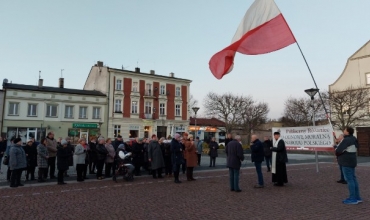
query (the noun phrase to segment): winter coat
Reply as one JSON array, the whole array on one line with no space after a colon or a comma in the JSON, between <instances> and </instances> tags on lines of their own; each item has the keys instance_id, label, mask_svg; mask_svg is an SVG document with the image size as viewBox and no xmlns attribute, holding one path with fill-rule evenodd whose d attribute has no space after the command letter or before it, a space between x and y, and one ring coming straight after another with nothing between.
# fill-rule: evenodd
<instances>
[{"instance_id":1,"label":"winter coat","mask_svg":"<svg viewBox=\"0 0 370 220\"><path fill-rule=\"evenodd\" d=\"M118 147L120 144L124 144L124 142L123 141L115 140L112 144L116 152L118 148Z\"/></svg>"},{"instance_id":2,"label":"winter coat","mask_svg":"<svg viewBox=\"0 0 370 220\"><path fill-rule=\"evenodd\" d=\"M184 163L184 160L182 150L182 146L180 142L175 139L172 139L171 144L171 150L172 158L171 158L173 166L174 165L180 165Z\"/></svg>"},{"instance_id":3,"label":"winter coat","mask_svg":"<svg viewBox=\"0 0 370 220\"><path fill-rule=\"evenodd\" d=\"M89 145L88 152L87 150L88 156L88 158L90 162L96 162L97 158L96 145L98 144L91 142L87 145Z\"/></svg>"},{"instance_id":4,"label":"winter coat","mask_svg":"<svg viewBox=\"0 0 370 220\"><path fill-rule=\"evenodd\" d=\"M252 144L250 147L251 151L251 158L252 162L260 162L264 161L264 147L262 143L259 139L256 139Z\"/></svg>"},{"instance_id":5,"label":"winter coat","mask_svg":"<svg viewBox=\"0 0 370 220\"><path fill-rule=\"evenodd\" d=\"M218 157L218 150L217 152L218 148L218 143L216 142L211 141L209 144L209 151L208 155L211 157Z\"/></svg>"},{"instance_id":6,"label":"winter coat","mask_svg":"<svg viewBox=\"0 0 370 220\"><path fill-rule=\"evenodd\" d=\"M229 143L234 139L230 138L226 138L225 141L225 148L228 144Z\"/></svg>"},{"instance_id":7,"label":"winter coat","mask_svg":"<svg viewBox=\"0 0 370 220\"><path fill-rule=\"evenodd\" d=\"M47 147L49 153L49 157L55 157L57 153L57 142L54 138L52 139L46 138L47 142L46 148Z\"/></svg>"},{"instance_id":8,"label":"winter coat","mask_svg":"<svg viewBox=\"0 0 370 220\"><path fill-rule=\"evenodd\" d=\"M75 149L75 147L69 143L67 144L69 145L67 145L70 157L68 159L68 164L69 166L73 166L74 159L73 157Z\"/></svg>"},{"instance_id":9,"label":"winter coat","mask_svg":"<svg viewBox=\"0 0 370 220\"><path fill-rule=\"evenodd\" d=\"M185 143L186 159L186 166L189 167L196 167L197 165L198 159L197 154L197 150L195 146L194 142L190 141L186 141Z\"/></svg>"},{"instance_id":10,"label":"winter coat","mask_svg":"<svg viewBox=\"0 0 370 220\"><path fill-rule=\"evenodd\" d=\"M171 157L171 144L169 143L165 143L163 144L164 152L164 157L167 157L165 158L170 157Z\"/></svg>"},{"instance_id":11,"label":"winter coat","mask_svg":"<svg viewBox=\"0 0 370 220\"><path fill-rule=\"evenodd\" d=\"M144 161L144 145L143 143L139 144L140 143L135 142L132 147L132 153L133 163L136 164L142 164Z\"/></svg>"},{"instance_id":12,"label":"winter coat","mask_svg":"<svg viewBox=\"0 0 370 220\"><path fill-rule=\"evenodd\" d=\"M104 144L98 144L96 147L97 156L97 160L104 160L104 162L107 156L108 152Z\"/></svg>"},{"instance_id":13,"label":"winter coat","mask_svg":"<svg viewBox=\"0 0 370 220\"><path fill-rule=\"evenodd\" d=\"M225 150L227 157L227 167L229 168L236 169L240 169L241 165L241 161L245 160L244 159L243 149L241 144L236 140L232 140L226 145Z\"/></svg>"},{"instance_id":14,"label":"winter coat","mask_svg":"<svg viewBox=\"0 0 370 220\"><path fill-rule=\"evenodd\" d=\"M23 146L23 148L26 154L27 164L28 167L36 167L37 165L37 146L36 148L33 144L32 146L26 145L27 146Z\"/></svg>"},{"instance_id":15,"label":"winter coat","mask_svg":"<svg viewBox=\"0 0 370 220\"><path fill-rule=\"evenodd\" d=\"M263 142L264 148L264 156L267 157L271 157L272 155L271 147L273 147L272 141L271 140L267 140Z\"/></svg>"},{"instance_id":16,"label":"winter coat","mask_svg":"<svg viewBox=\"0 0 370 220\"><path fill-rule=\"evenodd\" d=\"M48 151L46 147L47 146L45 146L41 144L40 143L37 147L37 162L38 168L47 168L48 166Z\"/></svg>"},{"instance_id":17,"label":"winter coat","mask_svg":"<svg viewBox=\"0 0 370 220\"><path fill-rule=\"evenodd\" d=\"M74 160L76 164L85 164L86 154L86 149L80 144L79 144L75 147L74 156Z\"/></svg>"},{"instance_id":18,"label":"winter coat","mask_svg":"<svg viewBox=\"0 0 370 220\"><path fill-rule=\"evenodd\" d=\"M347 167L355 168L357 165L357 153L359 145L357 139L352 135L346 135L336 149L336 154L338 159L338 164L342 166Z\"/></svg>"},{"instance_id":19,"label":"winter coat","mask_svg":"<svg viewBox=\"0 0 370 220\"><path fill-rule=\"evenodd\" d=\"M114 162L115 154L116 150L114 148L112 144L106 144L105 146L107 150L108 154L105 161L107 163L112 163Z\"/></svg>"},{"instance_id":20,"label":"winter coat","mask_svg":"<svg viewBox=\"0 0 370 220\"><path fill-rule=\"evenodd\" d=\"M9 155L9 164L10 170L23 169L27 167L27 163L26 154L22 147L22 146L15 144L11 147Z\"/></svg>"},{"instance_id":21,"label":"winter coat","mask_svg":"<svg viewBox=\"0 0 370 220\"><path fill-rule=\"evenodd\" d=\"M57 169L60 170L64 171L69 169L69 163L68 165L69 158L71 153L67 146L65 147L58 147L57 150Z\"/></svg>"},{"instance_id":22,"label":"winter coat","mask_svg":"<svg viewBox=\"0 0 370 220\"><path fill-rule=\"evenodd\" d=\"M203 141L195 141L194 144L197 149L198 153L196 154L202 154L203 150Z\"/></svg>"},{"instance_id":23,"label":"winter coat","mask_svg":"<svg viewBox=\"0 0 370 220\"><path fill-rule=\"evenodd\" d=\"M6 141L4 140L0 142L0 157L1 159L4 155L6 151L7 145Z\"/></svg>"},{"instance_id":24,"label":"winter coat","mask_svg":"<svg viewBox=\"0 0 370 220\"><path fill-rule=\"evenodd\" d=\"M151 167L153 170L164 167L164 161L162 149L158 141L152 140L148 146L148 159L152 160L151 161Z\"/></svg>"},{"instance_id":25,"label":"winter coat","mask_svg":"<svg viewBox=\"0 0 370 220\"><path fill-rule=\"evenodd\" d=\"M288 159L286 150L285 143L283 139L282 139L278 142L277 147L273 147L272 150L274 152L276 152L276 163L279 164L283 164L288 162Z\"/></svg>"}]
</instances>

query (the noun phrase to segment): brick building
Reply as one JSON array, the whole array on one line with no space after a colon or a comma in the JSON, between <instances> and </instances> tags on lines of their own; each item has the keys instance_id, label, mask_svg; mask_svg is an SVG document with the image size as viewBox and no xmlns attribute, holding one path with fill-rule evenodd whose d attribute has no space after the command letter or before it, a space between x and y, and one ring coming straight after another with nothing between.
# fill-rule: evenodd
<instances>
[{"instance_id":1,"label":"brick building","mask_svg":"<svg viewBox=\"0 0 370 220\"><path fill-rule=\"evenodd\" d=\"M109 137L115 137L119 134L125 139L139 137L148 137L155 133L160 137L166 137L176 132L183 132L187 130L188 122L188 113L189 91L191 80L176 78L172 72L169 76L157 75L153 69L148 73L141 72L139 68L135 68L135 71L111 68L103 65L103 62L99 61L91 69L84 87L85 90L97 90L107 95L108 99L107 113L108 123L107 133Z\"/></svg>"}]
</instances>

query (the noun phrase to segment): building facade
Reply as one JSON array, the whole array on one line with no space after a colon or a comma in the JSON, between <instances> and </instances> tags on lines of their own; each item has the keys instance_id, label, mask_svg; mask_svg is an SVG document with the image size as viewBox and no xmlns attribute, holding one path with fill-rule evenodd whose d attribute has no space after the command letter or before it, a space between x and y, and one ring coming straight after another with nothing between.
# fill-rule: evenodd
<instances>
[{"instance_id":1,"label":"building facade","mask_svg":"<svg viewBox=\"0 0 370 220\"><path fill-rule=\"evenodd\" d=\"M106 94L96 91L91 91L63 88L63 78L59 87L47 87L42 85L42 79L40 79L38 86L7 83L3 83L4 97L4 106L3 123L2 128L8 139L15 136L21 138L24 143L27 139L32 137L38 140L46 135L50 131L55 132L55 138L70 136L75 144L80 137L89 138L100 135L106 135L106 125L104 116L107 102Z\"/></svg>"},{"instance_id":2,"label":"building facade","mask_svg":"<svg viewBox=\"0 0 370 220\"><path fill-rule=\"evenodd\" d=\"M115 69L103 65L103 62L100 61L92 67L84 87L85 90L96 90L108 95L108 101L107 111L108 125L108 137L115 137L120 134L124 139L140 137L150 137L153 133L160 137L166 137L176 132L182 133L187 130L188 124L188 112L189 92L191 80L176 78L172 72L169 76L156 75L152 69L149 73L140 72L140 68L135 68L135 72L122 69Z\"/></svg>"},{"instance_id":3,"label":"building facade","mask_svg":"<svg viewBox=\"0 0 370 220\"><path fill-rule=\"evenodd\" d=\"M3 116L4 106L5 108L4 103L4 91L2 90L0 90L0 134L2 137L6 137L4 133L3 132L2 126L3 122Z\"/></svg>"},{"instance_id":4,"label":"building facade","mask_svg":"<svg viewBox=\"0 0 370 220\"><path fill-rule=\"evenodd\" d=\"M201 141L202 140L209 142L213 136L217 140L215 141L221 143L225 142L226 134L225 123L222 121L218 119L214 118L196 118L190 117L190 125L188 131L195 136L199 137Z\"/></svg>"}]
</instances>

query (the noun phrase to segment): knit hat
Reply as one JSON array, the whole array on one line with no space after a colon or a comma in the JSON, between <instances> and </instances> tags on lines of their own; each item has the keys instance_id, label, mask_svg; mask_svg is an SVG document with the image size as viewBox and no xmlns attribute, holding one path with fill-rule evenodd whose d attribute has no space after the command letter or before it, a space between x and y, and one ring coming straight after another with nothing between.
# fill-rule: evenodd
<instances>
[{"instance_id":1,"label":"knit hat","mask_svg":"<svg viewBox=\"0 0 370 220\"><path fill-rule=\"evenodd\" d=\"M18 142L22 141L21 138L15 138L13 142L13 143L17 144Z\"/></svg>"},{"instance_id":2,"label":"knit hat","mask_svg":"<svg viewBox=\"0 0 370 220\"><path fill-rule=\"evenodd\" d=\"M69 143L67 141L63 139L62 141L61 139L61 145L67 145Z\"/></svg>"},{"instance_id":3,"label":"knit hat","mask_svg":"<svg viewBox=\"0 0 370 220\"><path fill-rule=\"evenodd\" d=\"M175 139L179 139L177 138L181 137L181 135L177 133L176 133L174 137Z\"/></svg>"},{"instance_id":4,"label":"knit hat","mask_svg":"<svg viewBox=\"0 0 370 220\"><path fill-rule=\"evenodd\" d=\"M101 136L98 138L98 141L105 140L105 138Z\"/></svg>"}]
</instances>

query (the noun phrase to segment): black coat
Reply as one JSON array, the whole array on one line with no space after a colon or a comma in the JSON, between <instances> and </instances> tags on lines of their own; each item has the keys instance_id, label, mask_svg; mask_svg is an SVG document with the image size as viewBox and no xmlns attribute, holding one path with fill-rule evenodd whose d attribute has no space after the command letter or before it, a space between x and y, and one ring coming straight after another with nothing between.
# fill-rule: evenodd
<instances>
[{"instance_id":1,"label":"black coat","mask_svg":"<svg viewBox=\"0 0 370 220\"><path fill-rule=\"evenodd\" d=\"M211 157L218 157L218 143L216 142L211 141L209 144L209 151L208 155Z\"/></svg>"},{"instance_id":2,"label":"black coat","mask_svg":"<svg viewBox=\"0 0 370 220\"><path fill-rule=\"evenodd\" d=\"M256 139L252 144L250 147L251 149L251 158L252 162L260 162L264 161L264 147L262 143L259 139Z\"/></svg>"},{"instance_id":3,"label":"black coat","mask_svg":"<svg viewBox=\"0 0 370 220\"><path fill-rule=\"evenodd\" d=\"M241 166L241 161L245 160L244 159L243 149L241 144L236 140L232 140L234 141L229 142L225 149L225 150L227 157L227 167L234 169L239 169Z\"/></svg>"},{"instance_id":4,"label":"black coat","mask_svg":"<svg viewBox=\"0 0 370 220\"><path fill-rule=\"evenodd\" d=\"M118 147L120 144L124 144L124 142L122 141L115 140L112 145L113 145L113 146L115 150L116 152L118 148Z\"/></svg>"},{"instance_id":5,"label":"black coat","mask_svg":"<svg viewBox=\"0 0 370 220\"><path fill-rule=\"evenodd\" d=\"M225 141L225 148L228 144L229 143L234 139L228 138L226 138Z\"/></svg>"},{"instance_id":6,"label":"black coat","mask_svg":"<svg viewBox=\"0 0 370 220\"><path fill-rule=\"evenodd\" d=\"M277 152L276 157L276 163L279 164L283 164L288 162L287 152L286 151L285 142L282 140L281 139L278 143L277 147L273 147L272 150L273 152Z\"/></svg>"},{"instance_id":7,"label":"black coat","mask_svg":"<svg viewBox=\"0 0 370 220\"><path fill-rule=\"evenodd\" d=\"M0 142L0 157L1 159L4 155L7 147L7 144L5 140L4 140Z\"/></svg>"},{"instance_id":8,"label":"black coat","mask_svg":"<svg viewBox=\"0 0 370 220\"><path fill-rule=\"evenodd\" d=\"M176 139L172 139L171 144L171 154L172 164L175 165L180 165L184 163L184 159L183 155L182 144L178 141Z\"/></svg>"},{"instance_id":9,"label":"black coat","mask_svg":"<svg viewBox=\"0 0 370 220\"><path fill-rule=\"evenodd\" d=\"M97 159L97 155L96 148L97 144L92 142L91 142L87 145L89 145L88 156L89 161L95 163Z\"/></svg>"},{"instance_id":10,"label":"black coat","mask_svg":"<svg viewBox=\"0 0 370 220\"><path fill-rule=\"evenodd\" d=\"M57 166L58 170L68 170L69 166L69 157L71 156L71 152L68 147L58 147L57 150Z\"/></svg>"},{"instance_id":11,"label":"black coat","mask_svg":"<svg viewBox=\"0 0 370 220\"><path fill-rule=\"evenodd\" d=\"M37 165L37 146L36 148L33 144L32 146L26 145L27 146L23 146L23 148L27 156L26 155L27 162L27 166L30 167L36 167Z\"/></svg>"},{"instance_id":12,"label":"black coat","mask_svg":"<svg viewBox=\"0 0 370 220\"><path fill-rule=\"evenodd\" d=\"M136 164L142 164L144 161L144 145L145 144L141 143L142 144L135 142L132 147L132 153L133 163Z\"/></svg>"},{"instance_id":13,"label":"black coat","mask_svg":"<svg viewBox=\"0 0 370 220\"><path fill-rule=\"evenodd\" d=\"M273 147L272 141L270 140L266 140L263 142L264 148L264 156L267 157L271 157L272 155L271 147Z\"/></svg>"},{"instance_id":14,"label":"black coat","mask_svg":"<svg viewBox=\"0 0 370 220\"><path fill-rule=\"evenodd\" d=\"M96 147L97 156L97 160L105 160L108 154L108 152L104 144L98 144Z\"/></svg>"}]
</instances>

